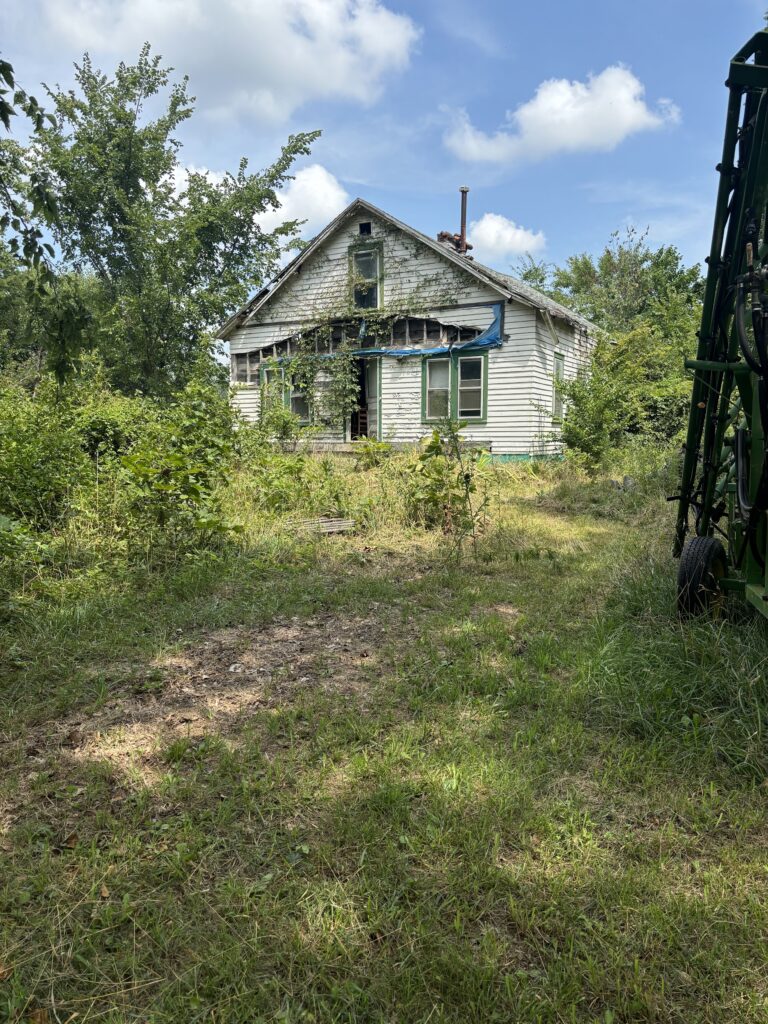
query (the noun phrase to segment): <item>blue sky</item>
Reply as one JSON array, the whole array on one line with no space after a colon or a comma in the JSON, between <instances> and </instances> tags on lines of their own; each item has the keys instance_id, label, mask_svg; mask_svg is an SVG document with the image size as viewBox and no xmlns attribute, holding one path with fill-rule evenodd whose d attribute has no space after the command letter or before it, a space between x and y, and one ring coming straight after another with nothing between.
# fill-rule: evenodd
<instances>
[{"instance_id":1,"label":"blue sky","mask_svg":"<svg viewBox=\"0 0 768 1024\"><path fill-rule=\"evenodd\" d=\"M313 234L353 197L360 195L429 234L458 229L458 185L468 184L471 233L478 257L508 271L525 250L555 263L578 251L600 251L613 230L630 224L649 230L651 242L677 244L688 263L702 260L708 249L726 97L723 85L729 58L762 23L768 0L677 0L590 0L544 3L489 0L28 0L1 13L3 51L30 92L42 81L71 84L73 62L86 50L106 72L122 59L132 62L145 38L180 72L189 73L198 111L181 133L183 163L215 173L235 169L242 154L257 168L269 162L290 132L320 128L324 133L283 198L286 216L308 218L305 234Z\"/></svg>"}]
</instances>

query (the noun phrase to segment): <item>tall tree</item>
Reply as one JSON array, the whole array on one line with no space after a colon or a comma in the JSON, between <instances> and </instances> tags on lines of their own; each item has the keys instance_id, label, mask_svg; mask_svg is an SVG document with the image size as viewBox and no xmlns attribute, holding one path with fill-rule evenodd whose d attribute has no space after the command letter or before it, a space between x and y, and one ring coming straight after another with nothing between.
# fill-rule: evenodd
<instances>
[{"instance_id":1,"label":"tall tree","mask_svg":"<svg viewBox=\"0 0 768 1024\"><path fill-rule=\"evenodd\" d=\"M650 325L666 331L688 329L691 316L695 320L698 316L703 284L698 266L684 267L681 255L675 246L667 245L654 250L647 243L647 233L629 227L623 234L617 231L597 258L585 252L568 258L564 266L556 269L552 277L552 290L563 301L611 334L625 333L643 325Z\"/></svg>"},{"instance_id":2,"label":"tall tree","mask_svg":"<svg viewBox=\"0 0 768 1024\"><path fill-rule=\"evenodd\" d=\"M202 173L188 173L179 162L178 128L194 111L186 79L172 83L171 72L145 44L135 65L120 64L112 77L94 68L87 54L76 68L75 90L47 90L57 113L56 124L42 130L40 142L26 154L31 170L48 169L58 201L58 219L53 231L65 263L99 281L98 344L115 383L124 390L164 394L186 382L198 357L210 347L210 331L272 275L287 241L293 237L298 223L289 221L270 233L261 230L258 216L279 205L277 192L288 179L293 160L307 153L318 132L291 136L276 162L261 172L250 174L244 158L237 171L216 182ZM147 109L160 106L162 111L152 118Z\"/></svg>"},{"instance_id":3,"label":"tall tree","mask_svg":"<svg viewBox=\"0 0 768 1024\"><path fill-rule=\"evenodd\" d=\"M629 435L648 438L658 445L676 436L684 423L691 388L684 369L684 358L695 351L695 335L700 316L703 283L698 266L685 267L675 246L648 247L646 234L629 229L623 234L615 232L599 257L584 253L569 258L563 266L553 270L547 283L550 294L588 318L606 332L594 350L589 366L573 380L559 384L568 406L562 435L566 445L581 452L594 470L612 449L624 443ZM542 267L534 263L529 272L541 273Z\"/></svg>"}]
</instances>

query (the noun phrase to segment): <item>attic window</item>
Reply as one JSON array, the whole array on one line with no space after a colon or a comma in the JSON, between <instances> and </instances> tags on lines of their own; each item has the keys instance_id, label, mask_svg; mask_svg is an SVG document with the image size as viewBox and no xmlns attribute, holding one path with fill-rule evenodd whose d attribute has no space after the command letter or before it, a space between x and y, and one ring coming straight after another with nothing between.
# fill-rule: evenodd
<instances>
[{"instance_id":1,"label":"attic window","mask_svg":"<svg viewBox=\"0 0 768 1024\"><path fill-rule=\"evenodd\" d=\"M380 254L379 249L361 250L353 252L354 294L354 306L364 309L379 308L379 299Z\"/></svg>"},{"instance_id":2,"label":"attic window","mask_svg":"<svg viewBox=\"0 0 768 1024\"><path fill-rule=\"evenodd\" d=\"M363 236L371 236L371 222L359 222L359 234Z\"/></svg>"}]
</instances>

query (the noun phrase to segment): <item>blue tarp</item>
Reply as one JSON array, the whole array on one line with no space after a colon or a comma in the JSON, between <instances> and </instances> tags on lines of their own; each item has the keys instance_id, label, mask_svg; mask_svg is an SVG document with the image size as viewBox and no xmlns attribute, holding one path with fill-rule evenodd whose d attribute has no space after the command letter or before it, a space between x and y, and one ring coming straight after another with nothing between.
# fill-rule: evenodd
<instances>
[{"instance_id":1,"label":"blue tarp","mask_svg":"<svg viewBox=\"0 0 768 1024\"><path fill-rule=\"evenodd\" d=\"M387 347L379 348L361 348L352 353L359 356L387 356L397 358L406 358L411 356L438 355L469 349L485 349L498 347L502 346L502 304L497 302L494 306L494 319L487 329L476 338L463 342L435 347L424 347L401 349L395 349ZM365 337L365 321L361 326L360 337Z\"/></svg>"}]
</instances>

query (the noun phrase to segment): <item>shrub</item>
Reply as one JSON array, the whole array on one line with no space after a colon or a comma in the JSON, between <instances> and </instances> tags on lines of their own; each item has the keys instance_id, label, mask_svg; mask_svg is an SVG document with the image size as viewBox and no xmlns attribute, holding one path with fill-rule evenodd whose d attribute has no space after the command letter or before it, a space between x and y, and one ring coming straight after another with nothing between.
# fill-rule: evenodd
<instances>
[{"instance_id":1,"label":"shrub","mask_svg":"<svg viewBox=\"0 0 768 1024\"><path fill-rule=\"evenodd\" d=\"M73 489L87 479L89 472L89 461L83 447L81 436L67 404L58 400L52 384L42 385L34 396L15 384L0 385L0 513L39 529L47 529L63 519L69 510Z\"/></svg>"},{"instance_id":2,"label":"shrub","mask_svg":"<svg viewBox=\"0 0 768 1024\"><path fill-rule=\"evenodd\" d=\"M394 448L389 442L381 441L367 437L355 442L355 456L357 468L366 470L373 469L380 466L393 454Z\"/></svg>"},{"instance_id":3,"label":"shrub","mask_svg":"<svg viewBox=\"0 0 768 1024\"><path fill-rule=\"evenodd\" d=\"M477 449L465 446L460 434L463 424L447 420L440 428L436 428L409 469L408 505L413 522L428 528L440 527L444 533L454 535L460 543L468 536L475 538L478 527L485 513L488 501L487 489L477 470L484 453Z\"/></svg>"},{"instance_id":4,"label":"shrub","mask_svg":"<svg viewBox=\"0 0 768 1024\"><path fill-rule=\"evenodd\" d=\"M199 381L192 381L158 420L154 427L121 461L136 492L129 506L132 524L149 545L156 539L156 531L166 532L174 544L200 539L203 533L222 533L234 527L222 517L218 491L228 478L234 454L233 416L226 398L214 385Z\"/></svg>"}]
</instances>

